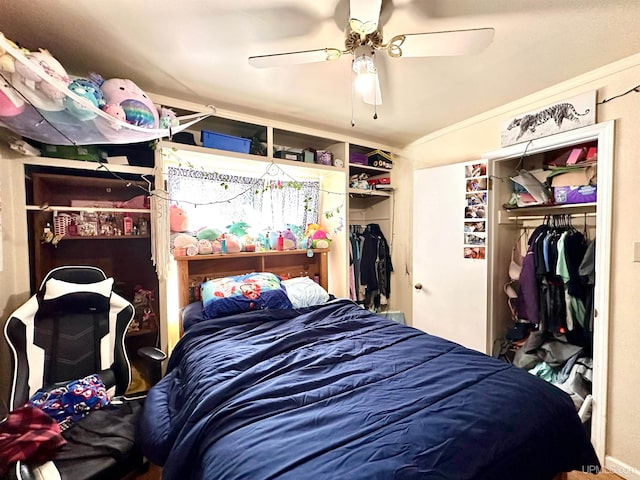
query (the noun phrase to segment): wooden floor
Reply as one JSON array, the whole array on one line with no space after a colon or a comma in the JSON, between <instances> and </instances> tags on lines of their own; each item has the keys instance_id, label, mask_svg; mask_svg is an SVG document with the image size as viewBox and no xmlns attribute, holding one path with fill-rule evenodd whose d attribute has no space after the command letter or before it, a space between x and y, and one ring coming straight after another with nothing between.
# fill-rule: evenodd
<instances>
[{"instance_id":1,"label":"wooden floor","mask_svg":"<svg viewBox=\"0 0 640 480\"><path fill-rule=\"evenodd\" d=\"M144 473L136 477L132 480L160 480L162 475L162 469L155 465L151 465L148 470Z\"/></svg>"},{"instance_id":2,"label":"wooden floor","mask_svg":"<svg viewBox=\"0 0 640 480\"><path fill-rule=\"evenodd\" d=\"M567 480L623 480L622 478L614 474L608 473L603 473L596 475L578 472L571 472L567 474Z\"/></svg>"}]
</instances>

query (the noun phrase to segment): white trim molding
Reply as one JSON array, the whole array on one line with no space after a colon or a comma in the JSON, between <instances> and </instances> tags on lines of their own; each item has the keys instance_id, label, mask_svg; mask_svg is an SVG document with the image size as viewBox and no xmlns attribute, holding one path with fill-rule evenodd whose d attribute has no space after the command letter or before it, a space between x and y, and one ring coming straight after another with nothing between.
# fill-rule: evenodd
<instances>
[{"instance_id":1,"label":"white trim molding","mask_svg":"<svg viewBox=\"0 0 640 480\"><path fill-rule=\"evenodd\" d=\"M601 473L611 473L623 478L626 480L640 480L640 469L629 465L615 458L610 456L605 456L604 466Z\"/></svg>"}]
</instances>

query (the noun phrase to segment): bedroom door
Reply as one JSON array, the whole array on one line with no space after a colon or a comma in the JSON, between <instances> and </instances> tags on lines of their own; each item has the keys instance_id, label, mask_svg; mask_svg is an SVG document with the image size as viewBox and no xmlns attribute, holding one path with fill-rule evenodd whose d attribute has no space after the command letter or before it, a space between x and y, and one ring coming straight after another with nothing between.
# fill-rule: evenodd
<instances>
[{"instance_id":1,"label":"bedroom door","mask_svg":"<svg viewBox=\"0 0 640 480\"><path fill-rule=\"evenodd\" d=\"M487 327L487 259L465 258L465 211L467 200L472 194L467 191L467 181L465 177L469 164L456 164L414 171L413 239L413 326L431 334L445 338L488 354ZM484 210L478 209L476 224L485 223ZM486 192L477 191L478 196L486 199Z\"/></svg>"}]
</instances>

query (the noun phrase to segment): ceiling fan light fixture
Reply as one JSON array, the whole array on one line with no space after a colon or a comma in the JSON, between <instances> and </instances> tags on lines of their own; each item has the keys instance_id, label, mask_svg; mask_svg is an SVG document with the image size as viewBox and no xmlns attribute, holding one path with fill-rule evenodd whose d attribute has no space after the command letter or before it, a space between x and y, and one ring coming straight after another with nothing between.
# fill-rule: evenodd
<instances>
[{"instance_id":1,"label":"ceiling fan light fixture","mask_svg":"<svg viewBox=\"0 0 640 480\"><path fill-rule=\"evenodd\" d=\"M376 69L373 57L374 53L372 47L365 45L356 48L354 52L353 70L358 76L370 73L375 73Z\"/></svg>"},{"instance_id":2,"label":"ceiling fan light fixture","mask_svg":"<svg viewBox=\"0 0 640 480\"><path fill-rule=\"evenodd\" d=\"M368 45L360 45L354 52L354 57L352 65L353 72L355 73L354 84L354 88L361 96L364 102L376 105L381 103L381 98L377 67L376 69L374 58L374 49Z\"/></svg>"}]
</instances>

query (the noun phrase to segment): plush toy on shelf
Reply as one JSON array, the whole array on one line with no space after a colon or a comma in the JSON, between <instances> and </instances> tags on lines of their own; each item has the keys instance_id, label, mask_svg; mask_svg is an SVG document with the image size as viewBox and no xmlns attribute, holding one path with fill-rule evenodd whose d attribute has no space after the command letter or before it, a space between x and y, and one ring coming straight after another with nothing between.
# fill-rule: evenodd
<instances>
[{"instance_id":1,"label":"plush toy on shelf","mask_svg":"<svg viewBox=\"0 0 640 480\"><path fill-rule=\"evenodd\" d=\"M295 250L297 247L297 240L295 235L289 227L281 232L284 239L283 246L283 250Z\"/></svg>"},{"instance_id":2,"label":"plush toy on shelf","mask_svg":"<svg viewBox=\"0 0 640 480\"><path fill-rule=\"evenodd\" d=\"M178 232L185 232L189 230L189 222L187 214L184 210L176 205L171 205L169 209L170 229L171 233Z\"/></svg>"},{"instance_id":3,"label":"plush toy on shelf","mask_svg":"<svg viewBox=\"0 0 640 480\"><path fill-rule=\"evenodd\" d=\"M200 240L205 240L214 241L218 239L222 232L214 228L204 228L197 231L195 236Z\"/></svg>"},{"instance_id":4,"label":"plush toy on shelf","mask_svg":"<svg viewBox=\"0 0 640 480\"><path fill-rule=\"evenodd\" d=\"M137 285L134 289L134 296L132 304L135 312L134 317L142 329L152 329L157 328L155 313L154 313L152 305L153 297L153 291L144 289L141 285Z\"/></svg>"},{"instance_id":5,"label":"plush toy on shelf","mask_svg":"<svg viewBox=\"0 0 640 480\"><path fill-rule=\"evenodd\" d=\"M311 244L312 248L327 248L331 245L331 240L327 232L323 229L317 224L308 224L305 234L308 239L311 240Z\"/></svg>"}]
</instances>

